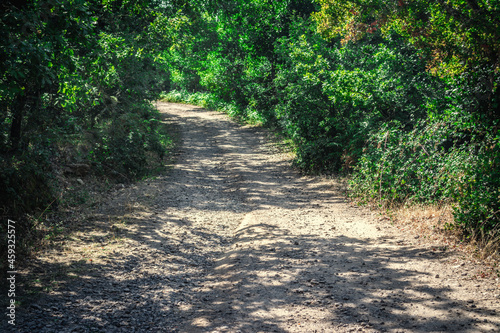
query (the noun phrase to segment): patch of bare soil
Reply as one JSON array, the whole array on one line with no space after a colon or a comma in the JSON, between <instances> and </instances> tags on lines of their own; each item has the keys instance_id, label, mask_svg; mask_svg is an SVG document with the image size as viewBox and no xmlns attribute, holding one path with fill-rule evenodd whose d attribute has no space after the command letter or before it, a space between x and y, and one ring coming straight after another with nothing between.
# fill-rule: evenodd
<instances>
[{"instance_id":1,"label":"patch of bare soil","mask_svg":"<svg viewBox=\"0 0 500 333\"><path fill-rule=\"evenodd\" d=\"M351 205L345 201L339 185L332 179L302 176L290 167L290 156L279 152L266 141L266 132L258 128L237 125L222 114L187 105L158 103L168 122L177 124L183 136L175 167L165 175L117 190L63 243L32 260L22 273L24 283L36 284L37 276L51 276L52 285L37 297L26 298L17 310L17 332L381 332L498 332L500 328L500 291L498 279L478 276L484 267L471 262L462 252L422 240L413 230L401 230L392 226L377 214Z\"/></svg>"}]
</instances>

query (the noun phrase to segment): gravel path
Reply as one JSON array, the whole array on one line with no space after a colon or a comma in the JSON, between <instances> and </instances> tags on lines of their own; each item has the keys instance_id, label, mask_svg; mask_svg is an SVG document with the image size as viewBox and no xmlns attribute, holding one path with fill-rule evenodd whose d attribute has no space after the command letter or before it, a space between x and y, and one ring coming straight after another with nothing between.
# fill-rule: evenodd
<instances>
[{"instance_id":1,"label":"gravel path","mask_svg":"<svg viewBox=\"0 0 500 333\"><path fill-rule=\"evenodd\" d=\"M334 182L325 178L301 176L290 167L290 157L279 152L266 142L265 130L235 124L222 114L187 105L158 103L159 110L182 132L182 144L175 167L166 175L117 190L71 237L51 251L40 255L22 273L25 280L32 280L37 273L53 274L54 287L17 309L16 331L25 332L374 332L500 332L499 279L477 279L481 268L470 263L459 252L442 250L421 242L410 232L402 233L374 213L347 204ZM3 321L0 329L10 330Z\"/></svg>"}]
</instances>

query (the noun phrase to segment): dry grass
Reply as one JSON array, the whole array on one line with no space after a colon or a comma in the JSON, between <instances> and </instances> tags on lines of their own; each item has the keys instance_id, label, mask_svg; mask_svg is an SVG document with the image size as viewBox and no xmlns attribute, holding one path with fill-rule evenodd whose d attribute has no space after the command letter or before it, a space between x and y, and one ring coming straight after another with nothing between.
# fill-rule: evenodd
<instances>
[{"instance_id":1,"label":"dry grass","mask_svg":"<svg viewBox=\"0 0 500 333\"><path fill-rule=\"evenodd\" d=\"M391 210L389 216L392 222L397 226L414 232L422 239L434 245L438 244L443 247L460 251L472 259L478 260L488 265L491 265L496 267L500 266L500 229L493 235L487 235L479 233L471 233L471 237L465 238L462 233L458 230L451 228L454 222L451 205L439 206L421 206L399 207Z\"/></svg>"}]
</instances>

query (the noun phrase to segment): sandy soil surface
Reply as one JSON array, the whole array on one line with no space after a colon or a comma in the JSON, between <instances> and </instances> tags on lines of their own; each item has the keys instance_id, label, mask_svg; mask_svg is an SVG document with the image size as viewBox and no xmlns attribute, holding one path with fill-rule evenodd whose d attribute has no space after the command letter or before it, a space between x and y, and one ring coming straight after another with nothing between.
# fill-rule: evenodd
<instances>
[{"instance_id":1,"label":"sandy soil surface","mask_svg":"<svg viewBox=\"0 0 500 333\"><path fill-rule=\"evenodd\" d=\"M182 142L174 168L165 175L116 190L73 235L57 246L34 259L21 273L25 281L36 283L36 275L52 274L53 285L31 302L25 302L17 310L16 331L25 332L383 332L500 332L500 291L498 278L480 279L483 267L472 263L460 252L425 242L410 230L403 232L392 226L379 214L348 204L335 180L301 175L290 167L290 156L279 151L266 141L266 130L235 124L222 114L187 105L159 103L158 108L181 134ZM3 320L1 328L10 329Z\"/></svg>"}]
</instances>

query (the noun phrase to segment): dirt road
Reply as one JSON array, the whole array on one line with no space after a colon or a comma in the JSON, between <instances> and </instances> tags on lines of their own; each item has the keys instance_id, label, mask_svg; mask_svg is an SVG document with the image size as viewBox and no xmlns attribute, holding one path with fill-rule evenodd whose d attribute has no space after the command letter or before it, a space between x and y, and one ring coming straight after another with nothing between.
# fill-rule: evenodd
<instances>
[{"instance_id":1,"label":"dirt road","mask_svg":"<svg viewBox=\"0 0 500 333\"><path fill-rule=\"evenodd\" d=\"M348 204L332 180L302 176L290 168L290 157L279 152L266 142L264 130L235 124L222 114L187 105L159 103L158 107L182 134L182 144L175 167L166 175L117 190L109 201L97 209L91 220L61 246L37 258L23 273L27 280L37 272L65 272L54 276L55 286L36 302L18 308L17 330L25 332L419 332L500 332L499 281L492 279L477 279L477 269L458 252L436 248L419 242L414 234L397 230L374 213Z\"/></svg>"}]
</instances>

